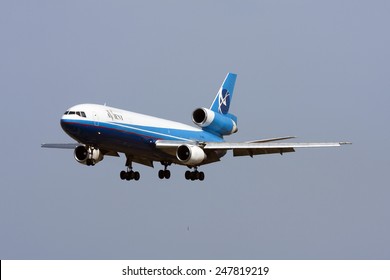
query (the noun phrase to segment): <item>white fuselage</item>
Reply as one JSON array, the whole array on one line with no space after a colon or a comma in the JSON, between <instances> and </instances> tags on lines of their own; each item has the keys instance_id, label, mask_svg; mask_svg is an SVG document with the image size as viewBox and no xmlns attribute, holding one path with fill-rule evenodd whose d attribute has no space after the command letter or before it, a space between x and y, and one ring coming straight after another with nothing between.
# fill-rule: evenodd
<instances>
[{"instance_id":1,"label":"white fuselage","mask_svg":"<svg viewBox=\"0 0 390 280\"><path fill-rule=\"evenodd\" d=\"M98 147L103 150L111 151L111 150L134 155L138 157L144 157L153 161L163 159L161 152L155 149L154 145L157 140L188 141L189 142L222 142L223 138L204 130L181 123L163 119L147 115L136 113L108 106L92 104L79 104L68 109L61 119L61 125L65 132L77 141L83 144ZM166 155L167 160L178 163L174 157Z\"/></svg>"}]
</instances>

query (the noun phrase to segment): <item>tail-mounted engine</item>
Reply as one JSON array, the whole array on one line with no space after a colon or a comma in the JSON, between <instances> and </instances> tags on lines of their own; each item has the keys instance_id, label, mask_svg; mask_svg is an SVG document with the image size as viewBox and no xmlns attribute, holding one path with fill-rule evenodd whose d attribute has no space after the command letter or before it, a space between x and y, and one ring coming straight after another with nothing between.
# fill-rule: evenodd
<instances>
[{"instance_id":1,"label":"tail-mounted engine","mask_svg":"<svg viewBox=\"0 0 390 280\"><path fill-rule=\"evenodd\" d=\"M237 119L234 115L230 114L225 114L225 115L217 113L209 109L203 108L198 108L193 112L192 116L193 122L204 130L215 134L222 135L229 135L237 132Z\"/></svg>"},{"instance_id":2,"label":"tail-mounted engine","mask_svg":"<svg viewBox=\"0 0 390 280\"><path fill-rule=\"evenodd\" d=\"M90 166L90 165L94 165L102 160L103 160L103 153L98 149L92 147L88 147L81 145L77 147L76 147L74 151L74 157L77 162Z\"/></svg>"},{"instance_id":3,"label":"tail-mounted engine","mask_svg":"<svg viewBox=\"0 0 390 280\"><path fill-rule=\"evenodd\" d=\"M207 157L205 153L202 148L199 147L194 145L183 144L178 147L176 153L178 160L185 164L189 166L196 166L202 163Z\"/></svg>"}]
</instances>

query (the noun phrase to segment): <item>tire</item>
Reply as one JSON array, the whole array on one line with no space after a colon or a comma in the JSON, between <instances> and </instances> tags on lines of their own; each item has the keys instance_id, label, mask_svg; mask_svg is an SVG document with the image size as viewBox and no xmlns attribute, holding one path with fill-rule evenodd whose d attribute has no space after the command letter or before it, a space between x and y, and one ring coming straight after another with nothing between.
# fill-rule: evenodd
<instances>
[{"instance_id":1,"label":"tire","mask_svg":"<svg viewBox=\"0 0 390 280\"><path fill-rule=\"evenodd\" d=\"M125 180L127 175L127 172L126 171L122 171L121 170L120 175L121 180Z\"/></svg>"},{"instance_id":2,"label":"tire","mask_svg":"<svg viewBox=\"0 0 390 280\"><path fill-rule=\"evenodd\" d=\"M133 179L133 172L131 171L127 172L126 173L126 180L129 181Z\"/></svg>"},{"instance_id":3,"label":"tire","mask_svg":"<svg viewBox=\"0 0 390 280\"><path fill-rule=\"evenodd\" d=\"M134 171L134 178L137 182L140 178L140 174L137 170L135 173Z\"/></svg>"},{"instance_id":4,"label":"tire","mask_svg":"<svg viewBox=\"0 0 390 280\"><path fill-rule=\"evenodd\" d=\"M195 180L199 180L200 176L200 172L196 171L194 171L194 176Z\"/></svg>"},{"instance_id":5,"label":"tire","mask_svg":"<svg viewBox=\"0 0 390 280\"><path fill-rule=\"evenodd\" d=\"M164 170L159 170L158 175L158 176L160 179L164 179L165 175L164 177Z\"/></svg>"}]
</instances>

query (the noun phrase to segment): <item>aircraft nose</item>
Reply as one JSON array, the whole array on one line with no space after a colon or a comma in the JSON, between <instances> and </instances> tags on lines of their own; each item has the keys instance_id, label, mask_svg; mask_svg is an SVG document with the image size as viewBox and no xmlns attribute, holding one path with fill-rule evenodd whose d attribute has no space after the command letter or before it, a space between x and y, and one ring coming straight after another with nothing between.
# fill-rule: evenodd
<instances>
[{"instance_id":1,"label":"aircraft nose","mask_svg":"<svg viewBox=\"0 0 390 280\"><path fill-rule=\"evenodd\" d=\"M61 117L60 122L62 129L67 132L69 128L69 121L66 117L65 115Z\"/></svg>"},{"instance_id":2,"label":"aircraft nose","mask_svg":"<svg viewBox=\"0 0 390 280\"><path fill-rule=\"evenodd\" d=\"M67 133L72 135L76 133L77 133L77 128L76 128L74 123L72 119L68 119L70 118L66 116L68 115L63 115L60 120L60 124L63 130Z\"/></svg>"}]
</instances>

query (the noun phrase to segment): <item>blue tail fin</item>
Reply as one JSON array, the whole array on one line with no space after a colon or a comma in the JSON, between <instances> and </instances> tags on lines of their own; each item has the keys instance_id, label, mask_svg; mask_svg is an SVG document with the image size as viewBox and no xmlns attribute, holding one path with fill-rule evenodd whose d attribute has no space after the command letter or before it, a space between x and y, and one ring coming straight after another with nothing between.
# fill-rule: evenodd
<instances>
[{"instance_id":1,"label":"blue tail fin","mask_svg":"<svg viewBox=\"0 0 390 280\"><path fill-rule=\"evenodd\" d=\"M236 80L237 74L229 73L228 73L217 94L210 108L210 110L224 115L228 114L231 100L232 100L234 88Z\"/></svg>"},{"instance_id":2,"label":"blue tail fin","mask_svg":"<svg viewBox=\"0 0 390 280\"><path fill-rule=\"evenodd\" d=\"M230 104L232 99L233 93L234 88L237 75L232 73L228 73L217 94L210 108L211 109L201 108L196 109L193 113L193 122L204 130L219 136L219 137L223 137L225 135L229 135L237 132L237 117L229 113Z\"/></svg>"}]
</instances>

